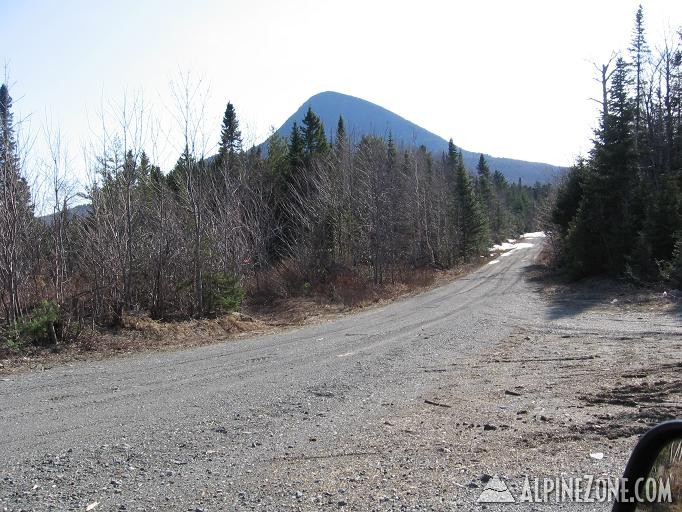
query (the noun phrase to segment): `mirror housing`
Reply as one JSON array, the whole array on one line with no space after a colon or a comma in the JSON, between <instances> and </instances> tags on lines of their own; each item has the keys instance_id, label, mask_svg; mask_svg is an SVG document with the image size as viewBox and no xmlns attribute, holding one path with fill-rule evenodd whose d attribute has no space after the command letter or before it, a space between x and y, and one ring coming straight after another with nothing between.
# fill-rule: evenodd
<instances>
[{"instance_id":1,"label":"mirror housing","mask_svg":"<svg viewBox=\"0 0 682 512\"><path fill-rule=\"evenodd\" d=\"M647 478L660 452L668 445L673 442L682 440L682 420L673 420L657 425L642 436L635 447L628 462L620 485L624 485L624 490L627 496L634 496L637 482ZM612 512L634 512L638 505L637 501L623 502L615 501Z\"/></svg>"}]
</instances>

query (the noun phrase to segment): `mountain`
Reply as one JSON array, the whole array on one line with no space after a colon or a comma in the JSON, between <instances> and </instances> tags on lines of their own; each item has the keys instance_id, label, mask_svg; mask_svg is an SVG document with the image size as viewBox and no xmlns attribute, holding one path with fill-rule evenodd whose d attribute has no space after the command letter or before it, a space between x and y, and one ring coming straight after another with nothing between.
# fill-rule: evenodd
<instances>
[{"instance_id":1,"label":"mountain","mask_svg":"<svg viewBox=\"0 0 682 512\"><path fill-rule=\"evenodd\" d=\"M301 124L309 106L320 117L324 124L328 139L334 135L339 116L343 116L347 131L356 142L364 135L372 134L386 138L390 132L396 143L409 147L423 145L435 155L440 155L442 151L447 151L448 143L445 139L380 106L365 100L336 92L328 91L313 96L302 104L298 109L276 132L286 140L289 136L294 122ZM502 171L509 181L516 181L520 178L523 183L531 185L538 181L544 183L551 181L563 168L544 163L532 162L507 158L494 157L484 153L491 169ZM475 169L479 159L480 153L462 149L465 165L471 170Z\"/></svg>"},{"instance_id":2,"label":"mountain","mask_svg":"<svg viewBox=\"0 0 682 512\"><path fill-rule=\"evenodd\" d=\"M73 206L68 208L68 215L75 217L83 217L87 216L90 210L90 205L86 203ZM56 214L46 214L48 215L39 216L38 219L42 221L49 226L53 223Z\"/></svg>"}]
</instances>

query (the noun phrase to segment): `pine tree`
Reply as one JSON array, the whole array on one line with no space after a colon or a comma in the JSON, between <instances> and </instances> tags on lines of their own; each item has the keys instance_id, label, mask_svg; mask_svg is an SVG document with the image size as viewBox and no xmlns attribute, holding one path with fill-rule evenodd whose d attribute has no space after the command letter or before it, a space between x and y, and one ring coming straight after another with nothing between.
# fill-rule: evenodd
<instances>
[{"instance_id":1,"label":"pine tree","mask_svg":"<svg viewBox=\"0 0 682 512\"><path fill-rule=\"evenodd\" d=\"M337 159L342 157L343 153L347 151L349 142L345 127L345 124L342 116L340 116L337 124L337 128L334 140L334 151L336 155Z\"/></svg>"},{"instance_id":2,"label":"pine tree","mask_svg":"<svg viewBox=\"0 0 682 512\"><path fill-rule=\"evenodd\" d=\"M449 141L448 146L447 161L446 159L448 169L454 173L457 169L459 161L459 156L457 148L454 143L452 137Z\"/></svg>"},{"instance_id":3,"label":"pine tree","mask_svg":"<svg viewBox=\"0 0 682 512\"><path fill-rule=\"evenodd\" d=\"M637 152L642 137L641 126L641 120L644 97L644 89L643 68L648 55L649 51L645 36L643 7L640 4L635 16L635 25L632 38L631 46L629 49L632 59L635 75L635 88L634 111L635 130L634 147Z\"/></svg>"},{"instance_id":4,"label":"pine tree","mask_svg":"<svg viewBox=\"0 0 682 512\"><path fill-rule=\"evenodd\" d=\"M325 134L324 128L322 122L309 106L305 117L302 123L301 135L302 135L304 151L306 159L306 163L310 162L311 158L316 155L323 154L328 149L328 145Z\"/></svg>"},{"instance_id":5,"label":"pine tree","mask_svg":"<svg viewBox=\"0 0 682 512\"><path fill-rule=\"evenodd\" d=\"M497 170L492 174L492 203L490 217L490 228L492 237L499 241L508 236L514 236L518 233L512 233L510 216L509 199L509 185L504 175L501 171Z\"/></svg>"},{"instance_id":6,"label":"pine tree","mask_svg":"<svg viewBox=\"0 0 682 512\"><path fill-rule=\"evenodd\" d=\"M588 170L588 164L584 159L580 159L570 170L557 192L557 196L554 207L552 211L552 222L557 225L562 236L566 235L571 224L578 212L583 195L583 189Z\"/></svg>"},{"instance_id":7,"label":"pine tree","mask_svg":"<svg viewBox=\"0 0 682 512\"><path fill-rule=\"evenodd\" d=\"M21 173L20 161L18 155L12 109L12 99L6 84L1 84L0 89L0 281L2 285L2 301L9 323L13 326L22 313L21 290L28 273L26 269L28 262L27 253L30 246L30 230L33 219L33 210L29 188Z\"/></svg>"},{"instance_id":8,"label":"pine tree","mask_svg":"<svg viewBox=\"0 0 682 512\"><path fill-rule=\"evenodd\" d=\"M294 121L288 143L287 164L278 174L277 187L277 193L275 203L274 214L277 225L277 236L271 245L270 256L274 261L289 255L288 251L292 249L302 235L302 227L298 212L301 207L301 203L309 196L310 192L305 170L307 162L305 141L298 124Z\"/></svg>"},{"instance_id":9,"label":"pine tree","mask_svg":"<svg viewBox=\"0 0 682 512\"><path fill-rule=\"evenodd\" d=\"M464 165L461 150L457 155L456 181L457 197L461 214L460 223L461 227L460 240L460 256L467 258L477 254L486 249L489 241L488 221L477 197L472 179Z\"/></svg>"},{"instance_id":10,"label":"pine tree","mask_svg":"<svg viewBox=\"0 0 682 512\"><path fill-rule=\"evenodd\" d=\"M582 197L575 220L568 233L569 262L574 274L581 275L603 272L617 274L625 270L628 255L634 245L641 218L641 204L637 202L639 184L637 180L636 159L632 126L635 108L627 93L630 82L627 63L620 57L616 63L616 67L609 92L608 114L597 132L589 169L586 174Z\"/></svg>"},{"instance_id":11,"label":"pine tree","mask_svg":"<svg viewBox=\"0 0 682 512\"><path fill-rule=\"evenodd\" d=\"M17 153L17 147L15 138L12 107L12 99L9 93L8 87L3 83L0 87L0 163L3 173L3 180L7 180L10 173L17 175L19 166L19 159Z\"/></svg>"},{"instance_id":12,"label":"pine tree","mask_svg":"<svg viewBox=\"0 0 682 512\"><path fill-rule=\"evenodd\" d=\"M388 241L392 267L396 265L405 257L409 250L409 246L406 242L408 235L408 216L404 206L406 203L406 192L405 173L398 161L398 156L396 146L391 133L389 133L389 137L387 143L387 158L386 165L387 169L388 195L388 202L390 206L387 211L389 236Z\"/></svg>"},{"instance_id":13,"label":"pine tree","mask_svg":"<svg viewBox=\"0 0 682 512\"><path fill-rule=\"evenodd\" d=\"M242 152L242 145L241 132L239 129L239 124L235 109L232 103L228 102L223 119L219 147L218 158L219 166L231 174L235 172L237 156Z\"/></svg>"},{"instance_id":14,"label":"pine tree","mask_svg":"<svg viewBox=\"0 0 682 512\"><path fill-rule=\"evenodd\" d=\"M339 120L338 120L335 140L335 144L344 143L347 141L347 137L346 133L345 124L342 116L339 116Z\"/></svg>"},{"instance_id":15,"label":"pine tree","mask_svg":"<svg viewBox=\"0 0 682 512\"><path fill-rule=\"evenodd\" d=\"M268 140L266 163L266 167L273 177L274 175L277 179L287 172L288 162L288 149L286 140L276 132L273 131Z\"/></svg>"},{"instance_id":16,"label":"pine tree","mask_svg":"<svg viewBox=\"0 0 682 512\"><path fill-rule=\"evenodd\" d=\"M477 167L478 175L478 181L477 179L479 198L482 206L486 212L490 212L492 196L491 183L491 175L489 167L483 155L481 153Z\"/></svg>"},{"instance_id":17,"label":"pine tree","mask_svg":"<svg viewBox=\"0 0 682 512\"><path fill-rule=\"evenodd\" d=\"M140 154L138 170L139 178L145 180L149 177L152 167L148 156L144 150Z\"/></svg>"},{"instance_id":18,"label":"pine tree","mask_svg":"<svg viewBox=\"0 0 682 512\"><path fill-rule=\"evenodd\" d=\"M306 149L305 142L297 123L294 122L289 140L288 149L288 158L290 167L293 171L305 164Z\"/></svg>"}]
</instances>

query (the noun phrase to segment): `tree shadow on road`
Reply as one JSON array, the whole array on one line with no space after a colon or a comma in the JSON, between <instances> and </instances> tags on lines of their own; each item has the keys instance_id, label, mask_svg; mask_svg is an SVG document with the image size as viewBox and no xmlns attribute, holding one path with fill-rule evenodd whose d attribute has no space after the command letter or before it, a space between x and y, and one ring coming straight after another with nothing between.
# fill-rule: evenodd
<instances>
[{"instance_id":1,"label":"tree shadow on road","mask_svg":"<svg viewBox=\"0 0 682 512\"><path fill-rule=\"evenodd\" d=\"M606 277L592 277L573 282L564 275L551 271L544 265L533 264L523 268L526 280L534 286L536 291L543 299L547 305L547 317L551 320L574 317L592 310L598 310L613 313L638 312L661 312L682 320L682 298L672 296L662 288L644 288L622 281Z\"/></svg>"}]
</instances>

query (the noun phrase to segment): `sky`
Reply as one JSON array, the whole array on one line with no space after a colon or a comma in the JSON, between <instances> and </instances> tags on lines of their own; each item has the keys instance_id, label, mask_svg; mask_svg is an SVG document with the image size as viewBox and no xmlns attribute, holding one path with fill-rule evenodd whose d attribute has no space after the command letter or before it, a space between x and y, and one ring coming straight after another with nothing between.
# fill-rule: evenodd
<instances>
[{"instance_id":1,"label":"sky","mask_svg":"<svg viewBox=\"0 0 682 512\"><path fill-rule=\"evenodd\" d=\"M589 99L600 95L593 64L607 62L613 50L627 49L638 1L624 0L598 1L482 1L258 0L0 0L0 63L4 63L23 137L31 143L31 165L38 166L47 153L44 132L58 130L68 151L70 172L79 177L84 173L86 148L101 137L103 122L113 134L125 100L127 106L144 103L144 141L154 159L166 168L175 162L181 150L182 129L173 90L188 77L198 92L193 101L201 127L202 150L210 154L218 142L221 118L228 100L236 106L246 144L262 142L272 126L279 127L309 96L330 89L374 102L469 150L501 156L568 166L589 147L599 105ZM643 2L648 40L654 48L682 26L682 1L651 0Z\"/></svg>"}]
</instances>

